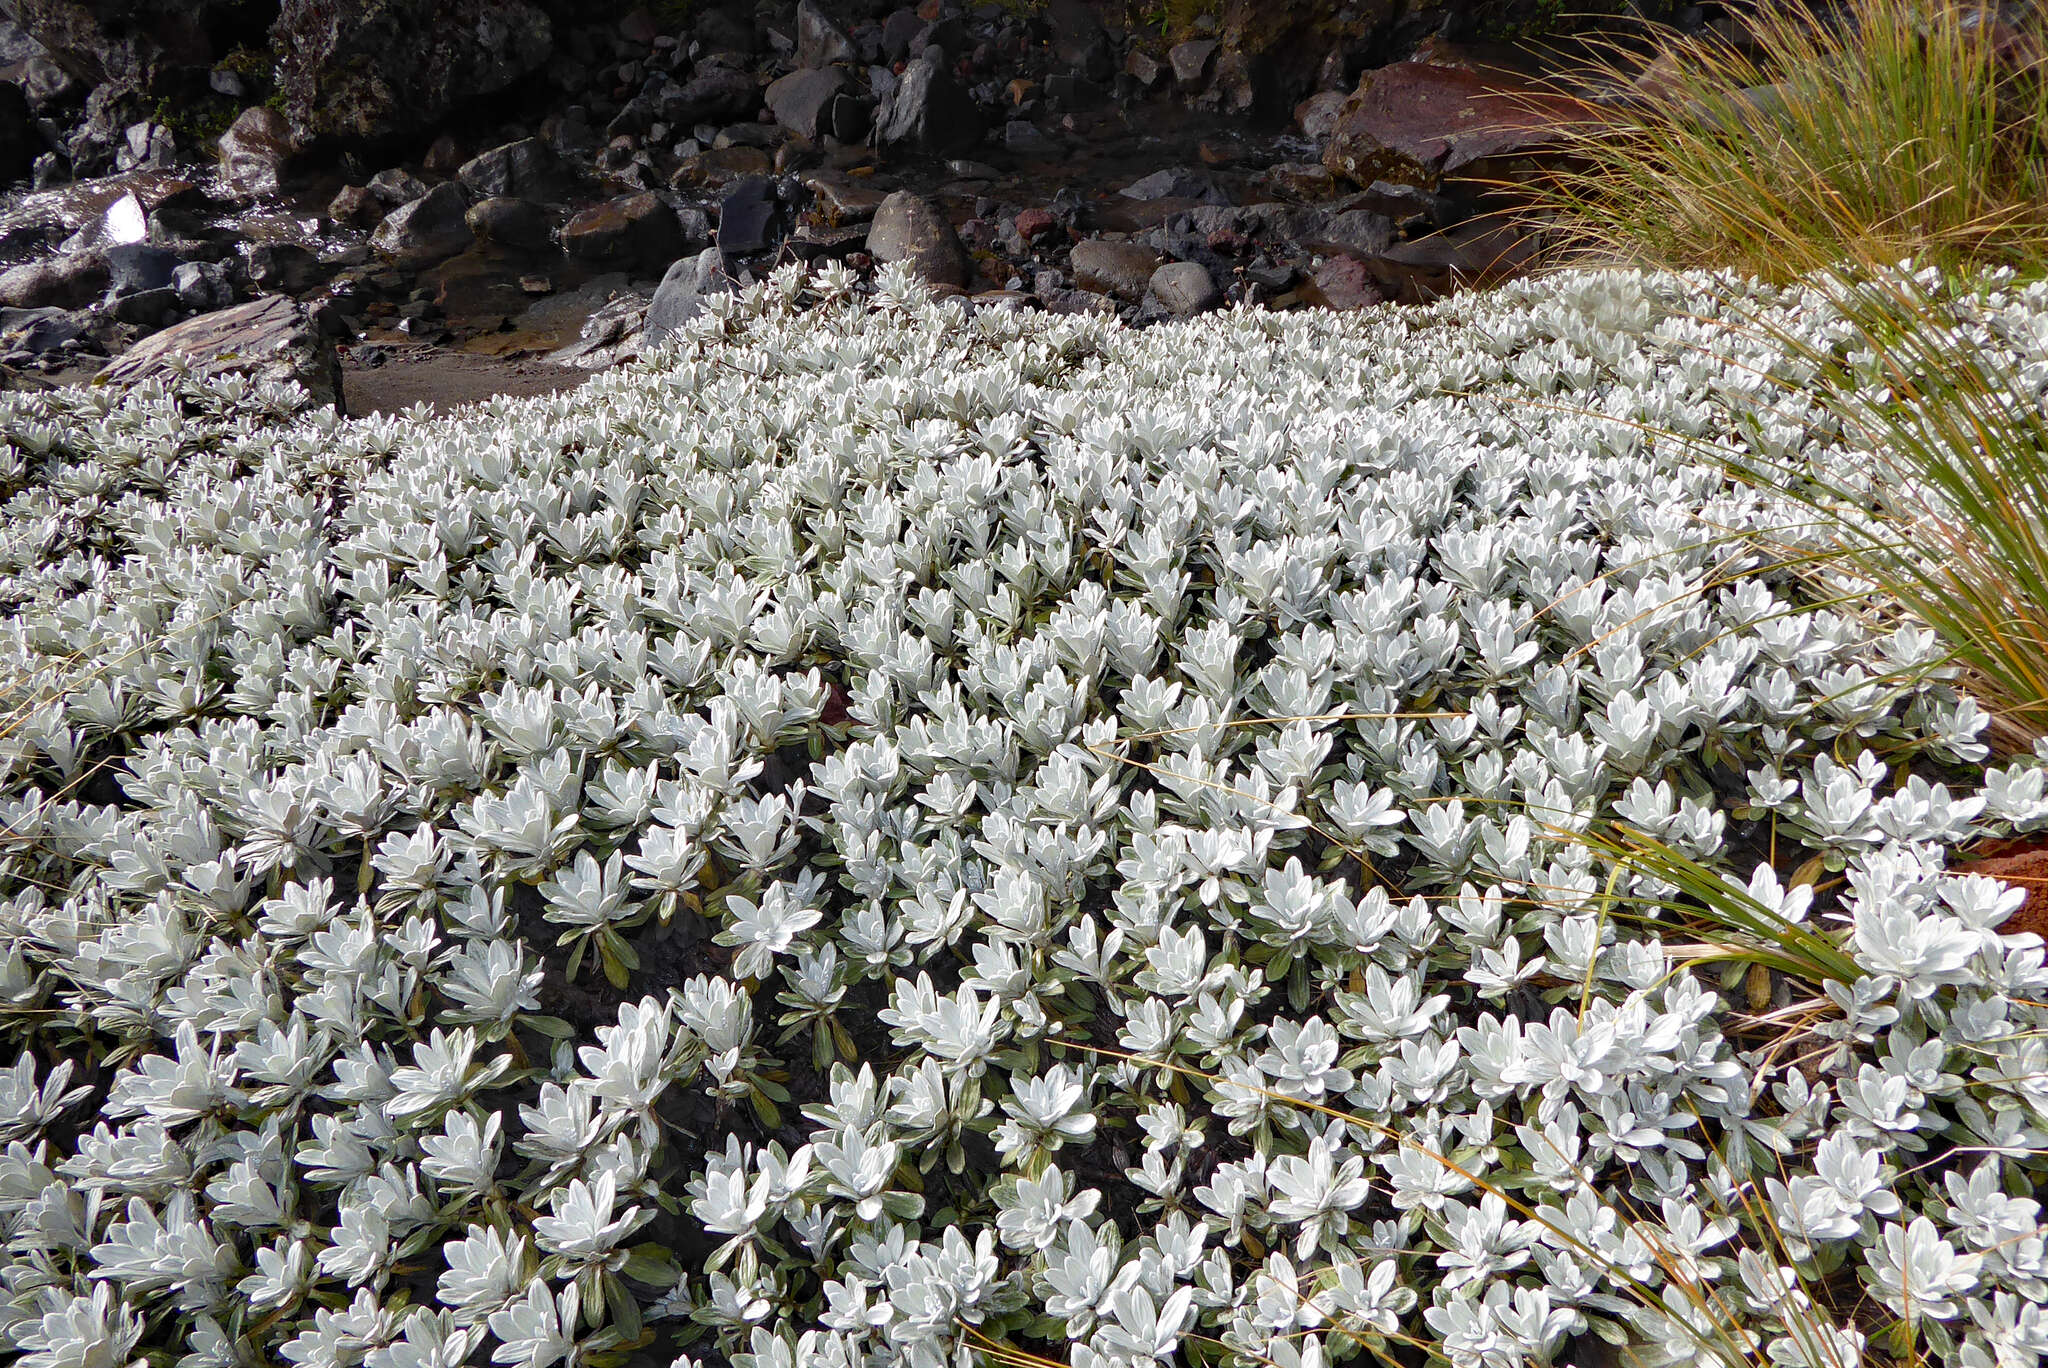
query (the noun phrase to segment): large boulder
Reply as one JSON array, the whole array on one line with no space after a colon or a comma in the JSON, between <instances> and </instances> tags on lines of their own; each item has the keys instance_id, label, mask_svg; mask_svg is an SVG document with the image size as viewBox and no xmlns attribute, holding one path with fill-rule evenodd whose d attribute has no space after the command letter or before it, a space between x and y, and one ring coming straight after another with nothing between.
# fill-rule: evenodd
<instances>
[{"instance_id":1,"label":"large boulder","mask_svg":"<svg viewBox=\"0 0 2048 1368\"><path fill-rule=\"evenodd\" d=\"M204 378L239 372L260 380L297 382L307 393L312 404L341 408L341 374L335 347L310 320L304 307L285 295L272 295L232 308L195 317L148 338L102 369L95 383L126 384L168 375L178 365Z\"/></svg>"},{"instance_id":2,"label":"large boulder","mask_svg":"<svg viewBox=\"0 0 2048 1368\"><path fill-rule=\"evenodd\" d=\"M416 133L472 99L504 90L542 64L552 51L553 32L547 13L528 0L283 0L271 32L272 47L279 55L280 87L292 131L302 143L315 138L375 140Z\"/></svg>"},{"instance_id":3,"label":"large boulder","mask_svg":"<svg viewBox=\"0 0 2048 1368\"><path fill-rule=\"evenodd\" d=\"M1504 72L1416 59L1368 72L1339 111L1323 155L1329 171L1364 188L1381 181L1435 189L1447 179L1496 180L1510 161L1559 148L1569 130L1590 116L1586 104Z\"/></svg>"},{"instance_id":4,"label":"large boulder","mask_svg":"<svg viewBox=\"0 0 2048 1368\"><path fill-rule=\"evenodd\" d=\"M233 31L237 13L249 9L244 0L14 0L7 6L18 25L44 47L52 59L88 86L110 86L154 94L180 94L196 82L203 87L205 73L222 53L218 49L221 35Z\"/></svg>"},{"instance_id":5,"label":"large boulder","mask_svg":"<svg viewBox=\"0 0 2048 1368\"><path fill-rule=\"evenodd\" d=\"M260 198L277 195L294 150L289 126L283 115L268 106L254 106L243 110L217 142L223 177L236 194Z\"/></svg>"}]
</instances>

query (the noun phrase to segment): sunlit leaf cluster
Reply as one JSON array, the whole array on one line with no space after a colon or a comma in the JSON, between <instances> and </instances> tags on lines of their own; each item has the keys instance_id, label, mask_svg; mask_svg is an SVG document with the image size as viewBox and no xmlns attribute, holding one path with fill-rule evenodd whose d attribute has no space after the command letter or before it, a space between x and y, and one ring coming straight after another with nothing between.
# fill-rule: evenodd
<instances>
[{"instance_id":1,"label":"sunlit leaf cluster","mask_svg":"<svg viewBox=\"0 0 2048 1368\"><path fill-rule=\"evenodd\" d=\"M2048 1138L2048 975L2039 938L2002 933L2020 892L1953 869L1966 842L2048 827L2044 756L1994 757L1932 639L1808 561L1795 507L1729 480L1699 440L1858 460L1823 414L1784 401L1797 369L1683 278L1581 272L1407 311L1285 316L1236 311L1149 331L935 301L897 271L865 295L836 270L714 299L668 350L567 394L389 419L285 418L293 397L264 386L0 394L0 1028L0 1339L33 1368L166 1368L946 1364L1046 1355L1081 1368L1443 1360L1459 1368L1578 1362L1602 1338L1642 1361L1848 1368L1867 1353L2016 1368L2048 1352L2048 1259L2037 1197ZM1990 298L2014 348L2048 346L2048 290ZM1829 315L1810 296L1751 292L1747 302L1828 347ZM1716 924L1695 880L1723 880L1749 920ZM1758 961L1774 926L1799 953Z\"/></svg>"}]
</instances>

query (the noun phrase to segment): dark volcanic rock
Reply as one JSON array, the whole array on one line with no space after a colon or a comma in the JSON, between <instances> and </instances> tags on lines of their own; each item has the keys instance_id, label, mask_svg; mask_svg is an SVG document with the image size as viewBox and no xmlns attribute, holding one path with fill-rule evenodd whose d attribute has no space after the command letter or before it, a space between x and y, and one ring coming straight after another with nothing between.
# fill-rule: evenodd
<instances>
[{"instance_id":1,"label":"dark volcanic rock","mask_svg":"<svg viewBox=\"0 0 2048 1368\"><path fill-rule=\"evenodd\" d=\"M384 203L365 186L343 186L330 201L327 207L328 216L337 222L363 229L373 228L385 214Z\"/></svg>"},{"instance_id":2,"label":"dark volcanic rock","mask_svg":"<svg viewBox=\"0 0 2048 1368\"><path fill-rule=\"evenodd\" d=\"M284 0L271 31L272 46L280 55L280 88L292 130L301 142L318 137L371 140L419 132L471 99L503 90L540 65L551 51L553 33L547 14L527 0Z\"/></svg>"},{"instance_id":3,"label":"dark volcanic rock","mask_svg":"<svg viewBox=\"0 0 2048 1368\"><path fill-rule=\"evenodd\" d=\"M174 357L198 377L211 377L232 372L272 381L291 380L305 388L312 404L340 407L340 367L334 347L311 322L304 307L285 295L272 295L247 304L194 318L155 335L106 366L95 379L100 383L127 384L172 373Z\"/></svg>"},{"instance_id":4,"label":"dark volcanic rock","mask_svg":"<svg viewBox=\"0 0 2048 1368\"><path fill-rule=\"evenodd\" d=\"M406 266L422 266L434 263L469 247L473 236L466 220L469 199L459 183L447 182L390 212L371 237L372 246Z\"/></svg>"},{"instance_id":5,"label":"dark volcanic rock","mask_svg":"<svg viewBox=\"0 0 2048 1368\"><path fill-rule=\"evenodd\" d=\"M424 196L429 188L426 183L404 169L394 167L375 173L367 183L366 189L383 205L394 208L414 201Z\"/></svg>"},{"instance_id":6,"label":"dark volcanic rock","mask_svg":"<svg viewBox=\"0 0 2048 1368\"><path fill-rule=\"evenodd\" d=\"M833 131L828 116L833 103L850 82L843 68L832 67L821 69L800 69L778 79L767 88L765 98L767 107L780 125L805 138L815 139L821 131Z\"/></svg>"},{"instance_id":7,"label":"dark volcanic rock","mask_svg":"<svg viewBox=\"0 0 2048 1368\"><path fill-rule=\"evenodd\" d=\"M964 287L970 275L965 251L950 222L936 205L905 190L888 195L876 212L867 238L867 249L878 263L906 262L926 282Z\"/></svg>"},{"instance_id":8,"label":"dark volcanic rock","mask_svg":"<svg viewBox=\"0 0 2048 1368\"><path fill-rule=\"evenodd\" d=\"M674 126L688 128L700 123L713 123L752 117L760 106L761 90L754 78L747 73L720 66L709 66L661 100L659 110L662 119Z\"/></svg>"},{"instance_id":9,"label":"dark volcanic rock","mask_svg":"<svg viewBox=\"0 0 2048 1368\"><path fill-rule=\"evenodd\" d=\"M465 219L477 240L523 250L540 250L549 245L551 234L550 217L545 208L534 201L508 196L494 196L480 201L469 208Z\"/></svg>"},{"instance_id":10,"label":"dark volcanic rock","mask_svg":"<svg viewBox=\"0 0 2048 1368\"><path fill-rule=\"evenodd\" d=\"M681 258L668 268L647 308L644 330L646 344L658 345L703 311L705 298L713 294L732 292L733 285L723 268L721 253L715 247L693 256Z\"/></svg>"},{"instance_id":11,"label":"dark volcanic rock","mask_svg":"<svg viewBox=\"0 0 2048 1368\"><path fill-rule=\"evenodd\" d=\"M145 243L129 243L108 247L102 255L108 274L110 291L116 297L164 288L172 285L174 273L180 263L176 254L164 248Z\"/></svg>"},{"instance_id":12,"label":"dark volcanic rock","mask_svg":"<svg viewBox=\"0 0 2048 1368\"><path fill-rule=\"evenodd\" d=\"M235 194L253 197L276 196L294 150L289 125L281 113L264 105L246 108L216 143L223 176Z\"/></svg>"},{"instance_id":13,"label":"dark volcanic rock","mask_svg":"<svg viewBox=\"0 0 2048 1368\"><path fill-rule=\"evenodd\" d=\"M928 59L920 58L907 64L894 91L876 113L876 140L883 147L943 156L970 149L981 140L985 126L969 94L946 72Z\"/></svg>"},{"instance_id":14,"label":"dark volcanic rock","mask_svg":"<svg viewBox=\"0 0 2048 1368\"><path fill-rule=\"evenodd\" d=\"M853 40L812 0L802 0L797 9L797 61L801 67L820 68L836 63L853 61L856 55Z\"/></svg>"},{"instance_id":15,"label":"dark volcanic rock","mask_svg":"<svg viewBox=\"0 0 2048 1368\"><path fill-rule=\"evenodd\" d=\"M719 250L727 259L764 250L770 245L777 206L773 183L767 176L749 176L734 182L722 199L716 241Z\"/></svg>"},{"instance_id":16,"label":"dark volcanic rock","mask_svg":"<svg viewBox=\"0 0 2048 1368\"><path fill-rule=\"evenodd\" d=\"M15 0L8 7L19 26L45 47L52 58L86 84L149 93L170 93L211 65L216 56L214 32L231 22L236 11L247 8L243 0Z\"/></svg>"},{"instance_id":17,"label":"dark volcanic rock","mask_svg":"<svg viewBox=\"0 0 2048 1368\"><path fill-rule=\"evenodd\" d=\"M287 242L261 242L250 246L246 255L248 281L255 291L298 294L318 283L323 273L319 258L302 244Z\"/></svg>"},{"instance_id":18,"label":"dark volcanic rock","mask_svg":"<svg viewBox=\"0 0 2048 1368\"><path fill-rule=\"evenodd\" d=\"M476 195L483 198L514 197L532 200L545 200L565 189L571 177L553 149L538 138L527 138L487 150L461 164L457 176Z\"/></svg>"},{"instance_id":19,"label":"dark volcanic rock","mask_svg":"<svg viewBox=\"0 0 2048 1368\"><path fill-rule=\"evenodd\" d=\"M561 244L566 254L581 261L647 268L664 266L678 255L682 246L682 228L673 209L653 192L618 197L585 210L570 219L561 232Z\"/></svg>"}]
</instances>

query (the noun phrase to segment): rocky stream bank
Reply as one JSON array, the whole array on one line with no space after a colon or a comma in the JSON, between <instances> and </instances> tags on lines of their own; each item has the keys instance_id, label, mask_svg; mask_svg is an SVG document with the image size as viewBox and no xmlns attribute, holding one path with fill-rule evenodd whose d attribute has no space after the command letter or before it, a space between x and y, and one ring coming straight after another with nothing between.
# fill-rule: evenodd
<instances>
[{"instance_id":1,"label":"rocky stream bank","mask_svg":"<svg viewBox=\"0 0 2048 1368\"><path fill-rule=\"evenodd\" d=\"M286 0L280 3L12 0L0 12L0 364L8 384L134 379L176 363L293 375L319 400L360 412L559 387L634 355L701 309L703 299L789 263L841 260L860 273L897 260L979 306L1114 311L1140 324L1246 301L1271 308L1415 301L1522 270L1538 247L1514 190L1556 153L1561 131L1630 91L1570 77L1583 50L1542 0L1360 0L1353 4L887 3L552 5L530 0ZM1680 26L1726 23L1713 4L1656 10Z\"/></svg>"}]
</instances>

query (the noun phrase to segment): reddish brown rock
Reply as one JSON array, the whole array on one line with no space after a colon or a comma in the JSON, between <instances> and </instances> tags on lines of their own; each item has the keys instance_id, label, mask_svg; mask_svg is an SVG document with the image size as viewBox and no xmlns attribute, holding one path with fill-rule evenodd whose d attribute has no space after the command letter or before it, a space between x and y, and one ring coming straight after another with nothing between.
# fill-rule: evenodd
<instances>
[{"instance_id":1,"label":"reddish brown rock","mask_svg":"<svg viewBox=\"0 0 2048 1368\"><path fill-rule=\"evenodd\" d=\"M1301 293L1307 302L1338 310L1351 310L1385 303L1387 298L1372 270L1366 263L1353 257L1340 255L1326 259L1315 267L1310 281Z\"/></svg>"},{"instance_id":2,"label":"reddish brown rock","mask_svg":"<svg viewBox=\"0 0 2048 1368\"><path fill-rule=\"evenodd\" d=\"M1030 242L1054 230L1058 223L1050 212L1041 208L1032 208L1021 211L1016 217L1015 222L1016 233L1024 240Z\"/></svg>"},{"instance_id":3,"label":"reddish brown rock","mask_svg":"<svg viewBox=\"0 0 2048 1368\"><path fill-rule=\"evenodd\" d=\"M1410 60L1368 72L1338 114L1324 153L1324 164L1334 174L1363 187L1379 181L1434 187L1455 174L1482 178L1499 159L1557 151L1570 130L1587 122L1591 107L1509 73Z\"/></svg>"},{"instance_id":4,"label":"reddish brown rock","mask_svg":"<svg viewBox=\"0 0 2048 1368\"><path fill-rule=\"evenodd\" d=\"M2025 898L2021 905L1998 929L2005 935L2033 934L2048 939L2048 840L2037 837L1995 842L1986 847L1989 856L1954 867L1954 873L1985 875L2025 890Z\"/></svg>"}]
</instances>

